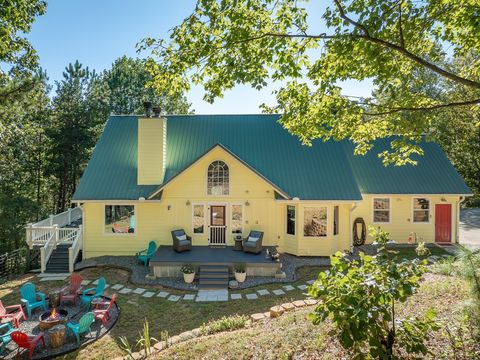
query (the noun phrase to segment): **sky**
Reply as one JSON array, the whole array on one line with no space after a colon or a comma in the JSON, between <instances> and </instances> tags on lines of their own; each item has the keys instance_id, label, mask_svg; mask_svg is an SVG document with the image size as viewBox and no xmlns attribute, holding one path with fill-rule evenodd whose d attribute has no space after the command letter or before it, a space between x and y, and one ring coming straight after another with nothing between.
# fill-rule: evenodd
<instances>
[{"instance_id":1,"label":"sky","mask_svg":"<svg viewBox=\"0 0 480 360\"><path fill-rule=\"evenodd\" d=\"M110 66L115 59L124 55L137 57L135 46L144 37L166 38L170 29L179 23L193 11L195 0L49 0L46 14L36 20L28 37L39 55L42 68L46 70L52 84L57 80L61 80L63 71L68 63L78 61L99 73ZM195 87L186 95L196 114L261 113L259 106L263 103L274 106L275 98L271 93L280 84L272 84L259 91L246 86L239 86L227 92L223 98L217 100L212 104L203 101L203 88ZM372 86L370 82L361 83L349 81L342 84L343 94L366 97L370 94ZM309 13L320 17L326 0L312 0L309 6ZM321 30L320 26L316 30Z\"/></svg>"}]
</instances>

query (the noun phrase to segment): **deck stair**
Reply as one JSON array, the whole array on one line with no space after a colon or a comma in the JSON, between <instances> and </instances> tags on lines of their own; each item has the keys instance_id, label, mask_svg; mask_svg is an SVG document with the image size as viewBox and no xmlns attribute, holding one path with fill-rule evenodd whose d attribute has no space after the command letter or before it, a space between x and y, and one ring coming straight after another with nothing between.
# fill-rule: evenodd
<instances>
[{"instance_id":1,"label":"deck stair","mask_svg":"<svg viewBox=\"0 0 480 360\"><path fill-rule=\"evenodd\" d=\"M54 249L47 263L45 273L69 273L69 252L70 244L65 245L58 245L56 249Z\"/></svg>"},{"instance_id":2,"label":"deck stair","mask_svg":"<svg viewBox=\"0 0 480 360\"><path fill-rule=\"evenodd\" d=\"M198 288L202 290L207 290L228 289L229 277L229 267L221 265L211 265L207 266L199 266L199 284Z\"/></svg>"}]
</instances>

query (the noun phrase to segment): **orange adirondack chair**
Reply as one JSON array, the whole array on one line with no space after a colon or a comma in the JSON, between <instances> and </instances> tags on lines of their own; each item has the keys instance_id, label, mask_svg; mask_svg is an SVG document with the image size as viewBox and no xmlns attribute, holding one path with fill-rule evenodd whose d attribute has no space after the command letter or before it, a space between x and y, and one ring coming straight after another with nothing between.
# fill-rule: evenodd
<instances>
[{"instance_id":1,"label":"orange adirondack chair","mask_svg":"<svg viewBox=\"0 0 480 360\"><path fill-rule=\"evenodd\" d=\"M113 294L113 295L110 300L110 301L101 302L96 304L96 308L92 311L95 315L95 319L98 320L102 321L103 325L107 328L109 317L110 319L110 311L112 308L116 300L116 294Z\"/></svg>"},{"instance_id":2,"label":"orange adirondack chair","mask_svg":"<svg viewBox=\"0 0 480 360\"><path fill-rule=\"evenodd\" d=\"M12 340L18 345L17 356L21 348L28 349L29 353L29 359L31 359L34 352L37 346L41 341L44 347L45 347L44 333L40 333L37 335L28 335L25 333L18 331L14 331L10 336Z\"/></svg>"},{"instance_id":3,"label":"orange adirondack chair","mask_svg":"<svg viewBox=\"0 0 480 360\"><path fill-rule=\"evenodd\" d=\"M71 301L75 304L76 304L76 300L79 295L81 291L81 283L83 279L80 274L76 273L73 273L70 278L70 284L64 287L60 292L60 304L64 301Z\"/></svg>"},{"instance_id":4,"label":"orange adirondack chair","mask_svg":"<svg viewBox=\"0 0 480 360\"><path fill-rule=\"evenodd\" d=\"M0 301L0 320L5 319L7 319L14 322L14 325L17 329L19 326L20 320L25 320L27 319L23 310L22 306L18 304L9 306L4 306L1 300Z\"/></svg>"}]
</instances>

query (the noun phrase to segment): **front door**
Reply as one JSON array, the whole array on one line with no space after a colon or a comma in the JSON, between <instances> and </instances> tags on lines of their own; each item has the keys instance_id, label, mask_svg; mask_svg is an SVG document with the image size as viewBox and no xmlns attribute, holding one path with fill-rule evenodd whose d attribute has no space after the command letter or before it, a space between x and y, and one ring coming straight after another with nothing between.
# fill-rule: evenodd
<instances>
[{"instance_id":1,"label":"front door","mask_svg":"<svg viewBox=\"0 0 480 360\"><path fill-rule=\"evenodd\" d=\"M441 243L451 243L451 204L436 204L435 209L435 241Z\"/></svg>"},{"instance_id":2,"label":"front door","mask_svg":"<svg viewBox=\"0 0 480 360\"><path fill-rule=\"evenodd\" d=\"M209 241L210 245L226 245L226 205L210 205L210 237Z\"/></svg>"}]
</instances>

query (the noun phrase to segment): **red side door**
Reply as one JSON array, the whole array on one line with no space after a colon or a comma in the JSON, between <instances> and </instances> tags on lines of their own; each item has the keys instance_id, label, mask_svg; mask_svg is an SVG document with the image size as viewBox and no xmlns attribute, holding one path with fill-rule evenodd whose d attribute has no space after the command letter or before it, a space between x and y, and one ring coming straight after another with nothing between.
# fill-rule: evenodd
<instances>
[{"instance_id":1,"label":"red side door","mask_svg":"<svg viewBox=\"0 0 480 360\"><path fill-rule=\"evenodd\" d=\"M451 222L452 224L451 215L451 204L435 204L435 241L440 243L451 242Z\"/></svg>"}]
</instances>

